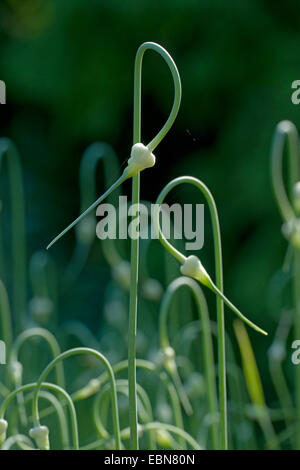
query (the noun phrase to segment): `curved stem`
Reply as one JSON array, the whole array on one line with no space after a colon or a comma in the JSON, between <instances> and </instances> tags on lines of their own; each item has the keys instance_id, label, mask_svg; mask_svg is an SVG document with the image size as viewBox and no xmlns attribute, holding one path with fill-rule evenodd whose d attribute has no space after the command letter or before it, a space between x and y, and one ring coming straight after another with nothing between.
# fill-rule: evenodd
<instances>
[{"instance_id":1,"label":"curved stem","mask_svg":"<svg viewBox=\"0 0 300 470\"><path fill-rule=\"evenodd\" d=\"M18 435L11 436L5 441L1 447L1 450L10 450L13 445L22 443L29 447L30 449L34 450L35 448L33 441L27 436L22 434L16 434Z\"/></svg>"},{"instance_id":2,"label":"curved stem","mask_svg":"<svg viewBox=\"0 0 300 470\"><path fill-rule=\"evenodd\" d=\"M139 425L139 432L151 431L156 430L164 430L169 432L185 440L190 447L195 450L203 450L198 444L193 437L183 430L173 425L159 422L153 422L142 425ZM121 435L122 439L126 439L128 435L128 428L122 430Z\"/></svg>"},{"instance_id":3,"label":"curved stem","mask_svg":"<svg viewBox=\"0 0 300 470\"><path fill-rule=\"evenodd\" d=\"M288 145L289 167L289 181L290 193L293 190L295 183L299 181L300 171L299 148L299 139L297 130L293 123L289 121L282 121L276 126L271 155L271 174L275 197L283 220L287 223L297 219L297 215L294 208L287 195L283 181L283 174L282 163L285 140L287 140ZM300 338L300 293L299 289L300 277L300 251L298 247L293 246L294 262L294 274L293 278L295 317L295 321L294 334L296 338ZM295 386L296 390L296 405L297 415L296 438L296 447L300 449L300 370L296 368Z\"/></svg>"},{"instance_id":4,"label":"curved stem","mask_svg":"<svg viewBox=\"0 0 300 470\"><path fill-rule=\"evenodd\" d=\"M165 373L161 373L154 363L140 359L136 359L136 367L144 370L150 372L156 373L158 378L166 388L169 395L170 401L172 407L175 425L180 428L183 428L183 419L179 400L177 392L173 384ZM108 378L108 377L105 371L99 378L97 387L90 387L88 386L83 389L76 392L71 396L76 403L76 401L87 397L98 392L104 385ZM128 361L125 360L120 362L113 366L113 370L115 374L117 374L128 369Z\"/></svg>"},{"instance_id":5,"label":"curved stem","mask_svg":"<svg viewBox=\"0 0 300 470\"><path fill-rule=\"evenodd\" d=\"M212 195L206 185L196 178L188 177L180 177L169 183L161 192L157 199L156 204L161 204L169 191L179 184L184 183L194 184L204 195L209 207L212 222L214 245L215 258L216 286L221 294L223 291L223 273L222 256L221 235L218 214L215 202ZM217 310L218 340L218 361L219 383L220 408L221 428L221 449L228 449L227 412L226 370L225 343L225 333L224 312L223 299L219 296L217 296L216 304ZM160 241L165 247L179 262L183 263L186 258L168 242L160 230L159 221L159 213L157 213L155 219L156 225L159 235Z\"/></svg>"},{"instance_id":6,"label":"curved stem","mask_svg":"<svg viewBox=\"0 0 300 470\"><path fill-rule=\"evenodd\" d=\"M289 188L291 193L294 185L299 179L299 142L297 130L293 123L286 121L282 121L277 125L273 139L272 151L271 154L271 171L273 187L275 196L282 218L287 222L296 217L295 213L284 186L283 178L282 161L284 146L286 140L287 140L289 151Z\"/></svg>"},{"instance_id":7,"label":"curved stem","mask_svg":"<svg viewBox=\"0 0 300 470\"><path fill-rule=\"evenodd\" d=\"M49 331L43 328L38 327L34 327L26 330L18 336L13 345L12 350L11 359L17 361L18 359L20 349L26 341L30 339L35 336L43 338L48 344L52 354L54 358L60 354L60 348L58 343L56 339L53 334ZM56 367L56 376L58 385L63 388L65 387L65 381L63 365L59 362Z\"/></svg>"},{"instance_id":8,"label":"curved stem","mask_svg":"<svg viewBox=\"0 0 300 470\"><path fill-rule=\"evenodd\" d=\"M115 439L116 443L116 448L119 450L121 446L120 437L119 421L117 401L116 387L114 375L112 368L110 364L106 358L99 352L90 348L74 348L62 353L53 360L48 365L41 374L38 380L35 388L32 406L33 416L35 425L39 425L38 400L38 395L41 385L44 381L51 370L61 361L67 358L80 354L90 354L98 358L105 368L109 378L111 389L112 413L113 422Z\"/></svg>"},{"instance_id":9,"label":"curved stem","mask_svg":"<svg viewBox=\"0 0 300 470\"><path fill-rule=\"evenodd\" d=\"M193 279L185 277L180 277L173 281L168 287L164 295L161 306L159 320L160 342L162 348L168 347L170 343L169 342L167 327L167 318L170 305L175 293L182 287L186 286L191 292L195 300L200 321L202 325L202 335L203 353L207 391L208 405L209 413L213 416L218 415L218 405L216 387L216 382L212 339L207 304L201 288ZM218 424L215 419L211 428L211 437L214 450L219 447Z\"/></svg>"},{"instance_id":10,"label":"curved stem","mask_svg":"<svg viewBox=\"0 0 300 470\"><path fill-rule=\"evenodd\" d=\"M57 399L55 395L49 392L45 391L40 391L40 397L46 399L51 404L57 415L59 423L61 433L62 449L68 449L69 447L68 425L66 417L64 413L63 406L61 402ZM24 405L31 401L34 393L30 393L32 394L26 396L24 400ZM14 408L14 411L17 412L17 408Z\"/></svg>"},{"instance_id":11,"label":"curved stem","mask_svg":"<svg viewBox=\"0 0 300 470\"><path fill-rule=\"evenodd\" d=\"M94 423L99 434L101 438L105 439L109 439L109 434L103 425L100 414L102 400L109 391L108 384L101 389L99 394L95 397L93 408L93 415ZM139 413L142 421L147 422L153 421L153 415L152 410L151 403L147 394L141 386L137 384L137 393L144 408L145 413L140 410ZM116 382L117 390L118 392L128 396L128 380L117 380ZM150 449L155 449L155 442L153 438L152 434L150 434Z\"/></svg>"},{"instance_id":12,"label":"curved stem","mask_svg":"<svg viewBox=\"0 0 300 470\"><path fill-rule=\"evenodd\" d=\"M79 450L78 429L76 411L72 400L69 394L62 388L54 384L49 383L45 382L46 383L41 383L33 383L24 385L16 389L7 396L2 403L0 407L0 418L4 418L5 411L9 404L16 398L19 393L24 393L28 391L35 390L38 385L40 390L40 388L47 388L56 392L62 394L69 408L71 420L72 432L73 437L74 449ZM39 421L36 421L35 425L39 425ZM36 408L37 416L38 414L38 408ZM35 396L34 394L33 399L34 401Z\"/></svg>"},{"instance_id":13,"label":"curved stem","mask_svg":"<svg viewBox=\"0 0 300 470\"><path fill-rule=\"evenodd\" d=\"M133 127L133 145L141 141L141 88L142 62L145 51L151 49L160 54L166 62L169 67L173 77L175 90L173 106L169 118L161 130L147 146L152 153L171 127L177 115L179 109L181 98L181 86L179 74L176 66L173 60L166 50L157 44L148 42L141 45L138 50L135 58L134 79L134 104ZM139 237L133 237L131 241L131 269L130 292L129 319L128 350L128 369L129 391L130 414L131 444L132 449L138 449L137 411L136 398L136 381L135 358L135 351L136 347L135 343L137 323L137 297L138 275L139 251ZM138 212L140 196L140 173L132 177L132 204L136 205Z\"/></svg>"}]
</instances>

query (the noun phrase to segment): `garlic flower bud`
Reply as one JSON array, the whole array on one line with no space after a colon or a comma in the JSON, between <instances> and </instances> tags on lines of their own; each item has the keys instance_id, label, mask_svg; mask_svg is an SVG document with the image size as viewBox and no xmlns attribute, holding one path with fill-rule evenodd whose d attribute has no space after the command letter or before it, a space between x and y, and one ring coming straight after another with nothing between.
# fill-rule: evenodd
<instances>
[{"instance_id":1,"label":"garlic flower bud","mask_svg":"<svg viewBox=\"0 0 300 470\"><path fill-rule=\"evenodd\" d=\"M48 427L43 425L44 426L40 425L30 429L29 434L31 438L35 440L37 447L41 450L48 450L50 449L49 436L49 431Z\"/></svg>"},{"instance_id":2,"label":"garlic flower bud","mask_svg":"<svg viewBox=\"0 0 300 470\"><path fill-rule=\"evenodd\" d=\"M190 255L185 261L180 268L181 273L186 276L192 277L192 278L196 279L204 285L214 290L213 288L213 284L210 277L203 266L200 260L194 255Z\"/></svg>"},{"instance_id":3,"label":"garlic flower bud","mask_svg":"<svg viewBox=\"0 0 300 470\"><path fill-rule=\"evenodd\" d=\"M136 143L131 150L131 156L128 161L128 166L125 168L124 173L128 178L134 176L144 169L153 167L155 164L155 157L153 153L146 146L141 143Z\"/></svg>"}]
</instances>

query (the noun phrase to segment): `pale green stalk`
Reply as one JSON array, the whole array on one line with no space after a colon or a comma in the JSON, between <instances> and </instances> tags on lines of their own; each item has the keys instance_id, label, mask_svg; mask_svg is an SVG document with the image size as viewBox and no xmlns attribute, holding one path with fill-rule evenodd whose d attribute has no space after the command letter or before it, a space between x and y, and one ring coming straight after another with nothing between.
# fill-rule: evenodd
<instances>
[{"instance_id":1,"label":"pale green stalk","mask_svg":"<svg viewBox=\"0 0 300 470\"><path fill-rule=\"evenodd\" d=\"M80 179L80 208L82 213L96 199L96 172L98 164L103 160L103 168L105 187L107 190L114 180L119 177L120 173L119 163L116 154L111 146L103 142L95 142L86 149L81 159L79 175ZM94 217L90 216L79 224L76 231L76 245L72 257L66 270L66 277L69 282L74 282L82 270L90 252L91 246L96 234ZM102 241L105 247L103 251L104 256L110 261L114 260L119 258L115 245L114 240L107 239ZM118 196L120 195L119 186L116 190ZM115 196L112 202L117 201L117 196Z\"/></svg>"},{"instance_id":2,"label":"pale green stalk","mask_svg":"<svg viewBox=\"0 0 300 470\"><path fill-rule=\"evenodd\" d=\"M34 450L35 448L33 441L27 436L22 434L16 434L18 435L11 436L5 441L1 447L1 450L9 450L16 444L24 450L26 450L20 446L20 442L21 443L25 444L28 448L28 450Z\"/></svg>"},{"instance_id":3,"label":"pale green stalk","mask_svg":"<svg viewBox=\"0 0 300 470\"><path fill-rule=\"evenodd\" d=\"M18 336L13 345L12 349L11 360L16 362L18 359L20 349L26 341L34 337L39 337L45 340L49 347L52 354L53 358L56 358L61 352L59 345L56 339L53 334L49 331L43 328L38 327L34 327L26 330ZM59 362L56 367L56 379L58 384L61 388L65 388L65 381L63 365Z\"/></svg>"},{"instance_id":4,"label":"pale green stalk","mask_svg":"<svg viewBox=\"0 0 300 470\"><path fill-rule=\"evenodd\" d=\"M244 374L250 398L257 412L257 420L265 436L267 443L272 442L273 446L277 449L280 447L273 427L265 400L263 388L253 349L245 327L241 321L235 320L233 326L238 343L242 359Z\"/></svg>"},{"instance_id":5,"label":"pale green stalk","mask_svg":"<svg viewBox=\"0 0 300 470\"><path fill-rule=\"evenodd\" d=\"M227 402L226 373L225 341L224 302L233 310L235 314L250 326L265 335L266 333L245 317L223 294L223 275L222 256L221 235L218 214L215 202L211 193L204 183L196 178L186 176L177 178L173 180L164 187L157 199L156 204L160 207L168 193L175 187L184 183L192 184L202 192L207 202L211 217L213 233L215 261L216 286L209 277L206 284L213 292L217 294L217 314L218 336L218 362L219 384L220 409L221 431L221 449L226 450L228 447ZM187 258L173 246L168 242L161 230L159 221L160 211L157 209L155 220L156 229L159 235L159 238L162 244L181 264L184 264Z\"/></svg>"},{"instance_id":6,"label":"pale green stalk","mask_svg":"<svg viewBox=\"0 0 300 470\"><path fill-rule=\"evenodd\" d=\"M146 50L153 50L161 55L169 67L173 77L175 92L173 106L169 118L161 130L147 146L152 153L165 136L173 124L179 109L181 98L181 86L179 74L176 66L173 60L166 50L157 44L149 42L141 45L136 54L134 74L134 90L133 145L141 141L141 85L142 63L143 57ZM138 449L137 413L136 396L136 381L135 358L135 342L137 323L137 296L138 274L139 252L139 238L131 239L131 269L130 292L129 319L128 354L128 369L129 391L130 415L131 443L132 449ZM138 208L140 197L140 175L138 174L132 178L132 203Z\"/></svg>"},{"instance_id":7,"label":"pale green stalk","mask_svg":"<svg viewBox=\"0 0 300 470\"><path fill-rule=\"evenodd\" d=\"M55 359L51 361L41 374L38 380L34 391L34 395L32 405L32 410L35 426L39 426L38 398L39 391L42 384L52 369L60 362L67 358L81 354L89 354L97 358L104 366L108 375L111 388L112 417L113 422L116 450L121 448L119 421L118 408L117 401L116 384L115 382L114 373L110 364L106 358L99 352L90 348L74 348L59 354Z\"/></svg>"},{"instance_id":8,"label":"pale green stalk","mask_svg":"<svg viewBox=\"0 0 300 470\"><path fill-rule=\"evenodd\" d=\"M62 446L63 449L69 449L69 438L68 425L66 417L64 413L63 406L61 402L57 399L55 395L46 391L40 391L40 398L47 400L51 404L57 415L60 429ZM31 401L33 396L33 392L32 394L26 396L24 400L24 405ZM15 407L14 411L16 412L19 410Z\"/></svg>"},{"instance_id":9,"label":"pale green stalk","mask_svg":"<svg viewBox=\"0 0 300 470\"><path fill-rule=\"evenodd\" d=\"M104 397L108 394L109 390L108 385L110 384L106 384L100 391L96 397L94 401L93 408L93 418L95 426L101 438L105 439L109 439L109 433L105 428L102 421L100 411L104 408L101 405ZM153 421L153 415L151 403L149 398L145 390L137 383L137 396L139 397L139 401L138 412L140 416L142 422L146 423ZM117 380L116 383L118 392L128 396L128 380ZM151 432L149 435L149 449L155 449L155 441Z\"/></svg>"},{"instance_id":10,"label":"pale green stalk","mask_svg":"<svg viewBox=\"0 0 300 470\"><path fill-rule=\"evenodd\" d=\"M141 86L142 64L143 57L146 50L152 50L160 54L167 64L171 72L174 83L174 99L172 108L169 117L163 127L147 146L149 151L152 153L170 129L173 124L179 109L181 98L181 86L180 77L176 65L168 52L156 43L148 42L141 45L136 54L134 73L134 101L133 124L133 144L140 143L141 139ZM139 237L132 237L131 244L131 262L130 285L129 320L128 345L128 369L129 391L129 417L131 433L131 446L133 450L138 449L137 415L136 392L136 372L135 367L137 316L138 276L139 252ZM127 179L131 177L131 173L125 170L118 180L99 198L49 244L48 249L82 219L87 215ZM140 182L140 175L138 170L132 177L132 203L137 208L138 218L139 220Z\"/></svg>"},{"instance_id":11,"label":"pale green stalk","mask_svg":"<svg viewBox=\"0 0 300 470\"><path fill-rule=\"evenodd\" d=\"M167 318L171 302L175 294L181 287L186 286L191 292L195 300L200 321L202 325L202 338L204 365L207 390L208 408L209 413L213 416L218 415L218 405L216 387L215 367L214 364L213 349L207 304L201 288L193 279L185 277L180 277L173 281L168 287L164 295L161 306L159 320L160 341L162 349L169 347L170 345L167 328ZM216 449L219 447L218 422L215 420L211 427L211 436L213 448Z\"/></svg>"},{"instance_id":12,"label":"pale green stalk","mask_svg":"<svg viewBox=\"0 0 300 470\"><path fill-rule=\"evenodd\" d=\"M41 383L33 383L24 385L16 389L7 396L2 403L0 407L0 418L4 418L5 413L6 409L12 401L16 398L19 393L24 393L28 391L35 390L38 385L40 390L40 388L48 388L48 389L61 394L64 398L69 408L71 420L71 424L73 440L74 449L78 450L79 446L78 435L78 427L77 422L76 411L72 400L69 394L62 388L54 384L49 383L45 382L46 383ZM34 423L39 426L39 419ZM37 416L39 416L38 410L38 406L36 409ZM35 396L34 394L33 400Z\"/></svg>"}]
</instances>

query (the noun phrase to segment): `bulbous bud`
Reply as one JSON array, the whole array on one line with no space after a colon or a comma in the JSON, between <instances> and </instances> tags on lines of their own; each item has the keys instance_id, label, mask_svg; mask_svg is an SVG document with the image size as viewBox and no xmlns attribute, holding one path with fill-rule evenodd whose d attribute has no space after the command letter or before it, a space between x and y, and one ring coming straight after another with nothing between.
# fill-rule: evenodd
<instances>
[{"instance_id":1,"label":"bulbous bud","mask_svg":"<svg viewBox=\"0 0 300 470\"><path fill-rule=\"evenodd\" d=\"M37 447L41 450L48 450L50 449L49 436L49 430L47 426L44 426L40 425L30 429L29 434L32 439L36 442Z\"/></svg>"},{"instance_id":2,"label":"bulbous bud","mask_svg":"<svg viewBox=\"0 0 300 470\"><path fill-rule=\"evenodd\" d=\"M131 156L128 161L128 166L125 168L124 173L128 178L134 176L144 169L154 167L156 158L153 153L146 146L141 143L138 143L132 146L131 152Z\"/></svg>"},{"instance_id":3,"label":"bulbous bud","mask_svg":"<svg viewBox=\"0 0 300 470\"><path fill-rule=\"evenodd\" d=\"M169 346L167 347L166 347L162 350L163 358L163 364L166 370L170 372L171 373L176 369L175 356L175 352L173 348Z\"/></svg>"},{"instance_id":4,"label":"bulbous bud","mask_svg":"<svg viewBox=\"0 0 300 470\"><path fill-rule=\"evenodd\" d=\"M191 277L197 280L207 287L212 288L213 284L209 276L198 257L194 255L189 255L191 256L187 257L185 261L180 268L180 270L183 275Z\"/></svg>"},{"instance_id":5,"label":"bulbous bud","mask_svg":"<svg viewBox=\"0 0 300 470\"><path fill-rule=\"evenodd\" d=\"M115 280L126 290L130 290L130 271L131 273L130 263L127 261L123 261L118 264L112 269L112 275Z\"/></svg>"},{"instance_id":6,"label":"bulbous bud","mask_svg":"<svg viewBox=\"0 0 300 470\"><path fill-rule=\"evenodd\" d=\"M7 421L6 420L2 418L1 420L0 418L0 445L1 445L5 442L6 438L6 433L8 425Z\"/></svg>"}]
</instances>

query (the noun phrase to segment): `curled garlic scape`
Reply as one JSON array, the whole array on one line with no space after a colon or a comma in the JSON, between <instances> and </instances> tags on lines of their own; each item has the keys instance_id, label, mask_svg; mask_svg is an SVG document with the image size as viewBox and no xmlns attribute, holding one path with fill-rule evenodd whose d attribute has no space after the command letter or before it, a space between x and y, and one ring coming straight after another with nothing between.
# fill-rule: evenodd
<instances>
[{"instance_id":1,"label":"curled garlic scape","mask_svg":"<svg viewBox=\"0 0 300 470\"><path fill-rule=\"evenodd\" d=\"M182 265L180 269L182 274L193 278L197 280L202 284L206 286L222 299L229 308L243 321L255 330L267 336L267 332L266 332L252 322L239 311L225 296L215 285L207 272L198 257L194 255L190 255L190 256L186 258Z\"/></svg>"}]
</instances>

